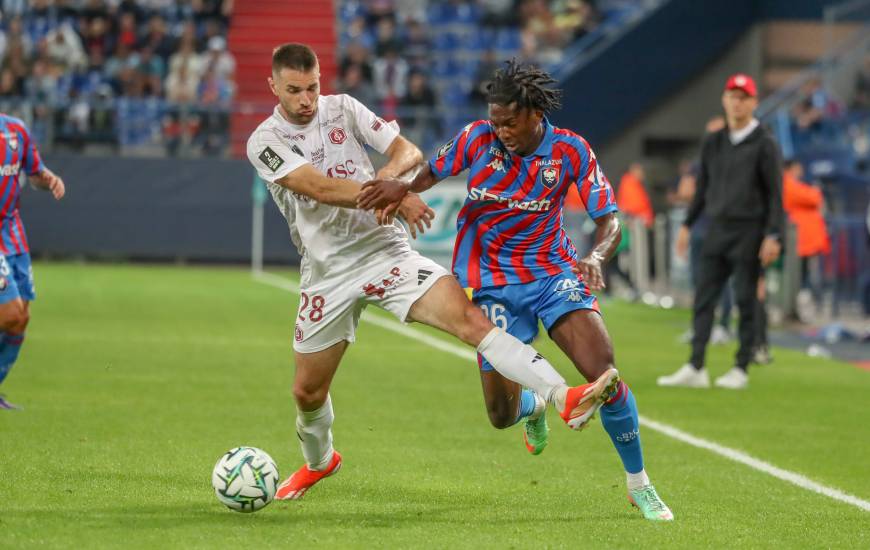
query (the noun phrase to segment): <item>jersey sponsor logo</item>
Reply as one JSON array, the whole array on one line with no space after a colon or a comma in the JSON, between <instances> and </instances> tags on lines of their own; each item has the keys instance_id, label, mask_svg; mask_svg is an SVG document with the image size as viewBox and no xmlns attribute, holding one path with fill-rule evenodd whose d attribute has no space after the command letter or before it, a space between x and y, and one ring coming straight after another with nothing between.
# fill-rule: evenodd
<instances>
[{"instance_id":1,"label":"jersey sponsor logo","mask_svg":"<svg viewBox=\"0 0 870 550\"><path fill-rule=\"evenodd\" d=\"M557 183L558 179L558 169L551 167L547 167L549 168L544 168L541 172L541 180L544 186L551 188Z\"/></svg>"},{"instance_id":2,"label":"jersey sponsor logo","mask_svg":"<svg viewBox=\"0 0 870 550\"><path fill-rule=\"evenodd\" d=\"M497 171L506 172L504 164L504 160L500 158L495 158L486 166L496 172Z\"/></svg>"},{"instance_id":3,"label":"jersey sponsor logo","mask_svg":"<svg viewBox=\"0 0 870 550\"><path fill-rule=\"evenodd\" d=\"M325 152L324 147L321 147L312 153L311 158L311 163L316 165L322 163L325 157Z\"/></svg>"},{"instance_id":4,"label":"jersey sponsor logo","mask_svg":"<svg viewBox=\"0 0 870 550\"><path fill-rule=\"evenodd\" d=\"M5 165L0 166L0 176L6 177L7 176L15 176L19 173L20 169L20 163L11 164Z\"/></svg>"},{"instance_id":5,"label":"jersey sponsor logo","mask_svg":"<svg viewBox=\"0 0 870 550\"><path fill-rule=\"evenodd\" d=\"M272 172L276 172L284 162L283 158L276 153L269 147L267 146L259 156L258 158L269 168L270 168Z\"/></svg>"},{"instance_id":6,"label":"jersey sponsor logo","mask_svg":"<svg viewBox=\"0 0 870 550\"><path fill-rule=\"evenodd\" d=\"M503 158L505 155L504 151L498 147L490 146L489 153L494 156Z\"/></svg>"},{"instance_id":7,"label":"jersey sponsor logo","mask_svg":"<svg viewBox=\"0 0 870 550\"><path fill-rule=\"evenodd\" d=\"M341 163L336 164L334 167L330 167L327 171L327 176L330 177L345 179L356 173L356 168L353 160L349 159Z\"/></svg>"},{"instance_id":8,"label":"jersey sponsor logo","mask_svg":"<svg viewBox=\"0 0 870 550\"><path fill-rule=\"evenodd\" d=\"M377 117L371 125L371 129L376 132L381 130L382 128L386 123L387 122L382 119L383 118Z\"/></svg>"},{"instance_id":9,"label":"jersey sponsor logo","mask_svg":"<svg viewBox=\"0 0 870 550\"><path fill-rule=\"evenodd\" d=\"M301 342L304 338L304 334L302 329L299 324L295 324L295 341L297 342Z\"/></svg>"},{"instance_id":10,"label":"jersey sponsor logo","mask_svg":"<svg viewBox=\"0 0 870 550\"><path fill-rule=\"evenodd\" d=\"M291 138L291 140L295 141L299 141L299 140L303 141L306 139L304 134L300 133L300 134L293 135Z\"/></svg>"},{"instance_id":11,"label":"jersey sponsor logo","mask_svg":"<svg viewBox=\"0 0 870 550\"><path fill-rule=\"evenodd\" d=\"M454 144L456 140L451 140L443 145L437 150L436 157L439 158L444 157Z\"/></svg>"},{"instance_id":12,"label":"jersey sponsor logo","mask_svg":"<svg viewBox=\"0 0 870 550\"><path fill-rule=\"evenodd\" d=\"M323 127L336 124L338 122L343 120L344 116L343 114L339 114L334 117L325 121L320 124L322 128Z\"/></svg>"},{"instance_id":13,"label":"jersey sponsor logo","mask_svg":"<svg viewBox=\"0 0 870 550\"><path fill-rule=\"evenodd\" d=\"M339 127L334 127L329 131L328 135L330 140L333 144L340 145L345 141L347 137L345 132L343 128Z\"/></svg>"},{"instance_id":14,"label":"jersey sponsor logo","mask_svg":"<svg viewBox=\"0 0 870 550\"><path fill-rule=\"evenodd\" d=\"M534 162L534 166L560 166L562 163L562 159L539 159Z\"/></svg>"},{"instance_id":15,"label":"jersey sponsor logo","mask_svg":"<svg viewBox=\"0 0 870 550\"><path fill-rule=\"evenodd\" d=\"M510 197L505 197L492 193L486 188L472 188L467 195L468 200L490 201L494 201L502 204L506 204L509 208L530 211L548 211L552 206L552 202L548 199L541 201L535 200L527 201L523 201Z\"/></svg>"}]
</instances>

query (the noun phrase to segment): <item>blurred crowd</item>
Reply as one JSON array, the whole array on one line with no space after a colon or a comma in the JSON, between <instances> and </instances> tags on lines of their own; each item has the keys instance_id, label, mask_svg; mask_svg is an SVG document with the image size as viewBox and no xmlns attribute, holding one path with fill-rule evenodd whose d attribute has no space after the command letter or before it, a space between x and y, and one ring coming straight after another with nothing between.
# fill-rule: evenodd
<instances>
[{"instance_id":1,"label":"blurred crowd","mask_svg":"<svg viewBox=\"0 0 870 550\"><path fill-rule=\"evenodd\" d=\"M566 46L594 30L604 16L637 8L637 2L614 0L381 0L343 0L340 6L340 64L338 90L352 95L387 118L398 118L411 137L425 148L444 138L443 132L454 130L483 111L485 87L494 71L503 61L514 57L545 66L559 62Z\"/></svg>"},{"instance_id":2,"label":"blurred crowd","mask_svg":"<svg viewBox=\"0 0 870 550\"><path fill-rule=\"evenodd\" d=\"M226 36L234 0L4 0L0 25L0 103L14 111L15 101L25 101L33 107L33 129L39 135L47 126L54 129L54 140L73 142L116 139L116 127L126 128L129 134L119 138L128 142L147 141L155 130L174 135L200 136L205 147L222 145L209 142L226 131L227 119L211 120L207 114L211 106L228 106L235 92L235 60L227 48ZM117 109L114 100L167 100L183 108L187 106L200 114L189 118L184 129L178 128L179 114L150 106L140 113L142 102L128 101L125 108ZM143 124L142 119L157 116L158 125ZM124 122L114 119L124 115Z\"/></svg>"}]
</instances>

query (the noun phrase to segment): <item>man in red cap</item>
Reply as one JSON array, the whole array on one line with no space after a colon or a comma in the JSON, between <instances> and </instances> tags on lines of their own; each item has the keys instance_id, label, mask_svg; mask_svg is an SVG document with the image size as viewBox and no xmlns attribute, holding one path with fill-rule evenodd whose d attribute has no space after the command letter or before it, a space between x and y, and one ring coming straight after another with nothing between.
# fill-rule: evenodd
<instances>
[{"instance_id":1,"label":"man in red cap","mask_svg":"<svg viewBox=\"0 0 870 550\"><path fill-rule=\"evenodd\" d=\"M783 218L782 195L782 170L779 149L772 136L753 115L758 103L756 83L746 74L734 74L727 80L722 98L727 124L725 128L706 137L702 146L700 170L697 179L695 196L677 238L677 253L685 257L688 248L691 226L703 212L711 220L702 246L694 299L692 353L689 362L673 374L658 378L658 385L706 388L711 384L703 362L712 326L715 307L724 286L732 274L735 299L740 311L739 330L740 343L734 367L715 381L715 386L730 389L744 389L748 384L747 368L753 351L757 283L762 267L770 264L779 256Z\"/></svg>"}]
</instances>

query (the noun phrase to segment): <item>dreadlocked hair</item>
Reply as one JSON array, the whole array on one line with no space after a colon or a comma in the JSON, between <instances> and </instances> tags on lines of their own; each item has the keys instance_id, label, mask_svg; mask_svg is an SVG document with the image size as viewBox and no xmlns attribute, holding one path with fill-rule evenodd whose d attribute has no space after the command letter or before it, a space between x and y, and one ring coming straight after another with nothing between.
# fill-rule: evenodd
<instances>
[{"instance_id":1,"label":"dreadlocked hair","mask_svg":"<svg viewBox=\"0 0 870 550\"><path fill-rule=\"evenodd\" d=\"M527 108L541 111L545 113L560 108L562 91L558 89L549 88L545 87L556 82L548 73L534 66L523 66L514 58L505 62L506 66L496 71L493 79L487 86L487 102L506 106L515 102L518 109Z\"/></svg>"}]
</instances>

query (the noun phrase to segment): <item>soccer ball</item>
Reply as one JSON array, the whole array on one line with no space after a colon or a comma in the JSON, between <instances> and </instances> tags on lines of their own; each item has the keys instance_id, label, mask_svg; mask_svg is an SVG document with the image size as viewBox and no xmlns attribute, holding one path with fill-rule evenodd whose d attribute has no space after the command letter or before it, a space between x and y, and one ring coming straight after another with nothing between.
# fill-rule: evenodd
<instances>
[{"instance_id":1,"label":"soccer ball","mask_svg":"<svg viewBox=\"0 0 870 550\"><path fill-rule=\"evenodd\" d=\"M264 507L273 500L279 479L278 469L272 458L263 450L253 447L237 447L224 454L215 465L212 476L212 483L218 500L232 510L245 513L254 512Z\"/></svg>"}]
</instances>

